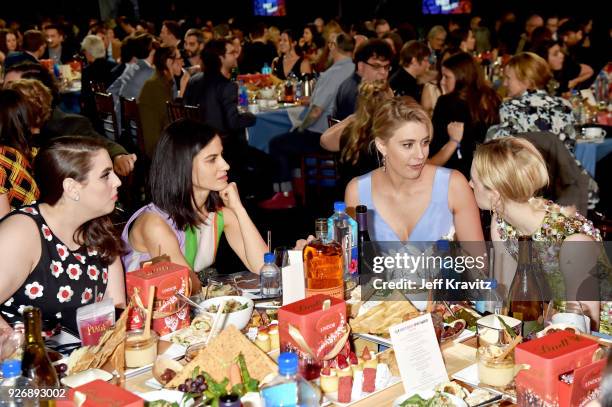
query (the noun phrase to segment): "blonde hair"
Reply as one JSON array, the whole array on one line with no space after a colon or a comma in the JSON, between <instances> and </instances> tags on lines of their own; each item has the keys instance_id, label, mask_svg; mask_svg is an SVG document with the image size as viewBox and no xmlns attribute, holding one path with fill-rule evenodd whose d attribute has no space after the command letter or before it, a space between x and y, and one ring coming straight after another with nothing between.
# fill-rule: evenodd
<instances>
[{"instance_id":1,"label":"blonde hair","mask_svg":"<svg viewBox=\"0 0 612 407\"><path fill-rule=\"evenodd\" d=\"M370 83L366 82L362 82L359 87L359 92L355 117L345 131L348 136L346 144L340 154L340 161L349 163L357 164L361 152L367 146L369 148L373 139L371 132L373 117L377 107L386 100L392 97L392 91L386 81L375 81Z\"/></svg>"},{"instance_id":2,"label":"blonde hair","mask_svg":"<svg viewBox=\"0 0 612 407\"><path fill-rule=\"evenodd\" d=\"M502 137L477 146L473 159L474 168L481 182L488 190L497 190L503 200L509 200L521 203L528 202L540 190L548 185L549 179L547 168L543 157L534 145L525 139L513 137Z\"/></svg>"},{"instance_id":3,"label":"blonde hair","mask_svg":"<svg viewBox=\"0 0 612 407\"><path fill-rule=\"evenodd\" d=\"M22 94L26 101L28 106L28 120L30 127L40 129L44 123L48 120L51 115L52 107L52 92L43 83L35 79L21 79L7 83L6 88L14 90Z\"/></svg>"},{"instance_id":4,"label":"blonde hair","mask_svg":"<svg viewBox=\"0 0 612 407\"><path fill-rule=\"evenodd\" d=\"M404 124L408 122L415 122L423 124L427 128L427 133L431 138L433 135L433 129L431 120L424 109L410 97L403 96L401 97L394 97L383 102L378 108L375 113L372 124L372 133L374 137L379 138L386 142L391 138L394 132Z\"/></svg>"},{"instance_id":5,"label":"blonde hair","mask_svg":"<svg viewBox=\"0 0 612 407\"><path fill-rule=\"evenodd\" d=\"M508 63L506 68L512 68L518 80L524 83L528 84L528 88L532 90L539 89L543 89L548 83L552 77L552 73L548 64L543 58L536 54L531 52L522 52L512 57Z\"/></svg>"}]
</instances>

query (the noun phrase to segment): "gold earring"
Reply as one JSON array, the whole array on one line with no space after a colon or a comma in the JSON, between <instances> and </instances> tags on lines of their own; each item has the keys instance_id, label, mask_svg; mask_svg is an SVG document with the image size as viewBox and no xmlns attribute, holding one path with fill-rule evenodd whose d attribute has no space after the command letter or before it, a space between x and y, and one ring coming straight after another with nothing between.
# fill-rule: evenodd
<instances>
[{"instance_id":1,"label":"gold earring","mask_svg":"<svg viewBox=\"0 0 612 407\"><path fill-rule=\"evenodd\" d=\"M386 156L383 156L382 161L383 168L383 172L386 172L387 170L387 163Z\"/></svg>"}]
</instances>

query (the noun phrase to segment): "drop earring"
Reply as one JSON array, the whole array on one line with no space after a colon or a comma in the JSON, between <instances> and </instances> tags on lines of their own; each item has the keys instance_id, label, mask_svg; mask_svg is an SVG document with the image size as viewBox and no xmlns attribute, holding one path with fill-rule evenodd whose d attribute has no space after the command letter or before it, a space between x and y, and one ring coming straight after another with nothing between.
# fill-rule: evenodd
<instances>
[{"instance_id":1,"label":"drop earring","mask_svg":"<svg viewBox=\"0 0 612 407\"><path fill-rule=\"evenodd\" d=\"M386 172L387 170L387 161L386 156L383 156L382 160L383 172Z\"/></svg>"}]
</instances>

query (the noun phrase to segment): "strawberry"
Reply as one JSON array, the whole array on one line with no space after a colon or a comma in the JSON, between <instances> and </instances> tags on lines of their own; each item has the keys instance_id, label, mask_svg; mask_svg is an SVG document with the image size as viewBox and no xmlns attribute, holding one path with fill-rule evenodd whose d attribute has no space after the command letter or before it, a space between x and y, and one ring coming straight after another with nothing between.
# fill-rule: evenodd
<instances>
[{"instance_id":1,"label":"strawberry","mask_svg":"<svg viewBox=\"0 0 612 407\"><path fill-rule=\"evenodd\" d=\"M331 369L328 367L324 367L326 368L322 368L320 374L322 375L329 376L331 373Z\"/></svg>"},{"instance_id":2,"label":"strawberry","mask_svg":"<svg viewBox=\"0 0 612 407\"><path fill-rule=\"evenodd\" d=\"M367 346L365 347L364 348L362 354L362 358L364 361L371 360L371 357L370 352Z\"/></svg>"},{"instance_id":3,"label":"strawberry","mask_svg":"<svg viewBox=\"0 0 612 407\"><path fill-rule=\"evenodd\" d=\"M349 365L347 361L347 358L343 355L338 355L337 358L337 367L340 369L345 369L349 367Z\"/></svg>"},{"instance_id":4,"label":"strawberry","mask_svg":"<svg viewBox=\"0 0 612 407\"><path fill-rule=\"evenodd\" d=\"M349 359L351 365L357 365L358 363L358 359L355 353L356 352L350 352L349 355L348 359Z\"/></svg>"}]
</instances>

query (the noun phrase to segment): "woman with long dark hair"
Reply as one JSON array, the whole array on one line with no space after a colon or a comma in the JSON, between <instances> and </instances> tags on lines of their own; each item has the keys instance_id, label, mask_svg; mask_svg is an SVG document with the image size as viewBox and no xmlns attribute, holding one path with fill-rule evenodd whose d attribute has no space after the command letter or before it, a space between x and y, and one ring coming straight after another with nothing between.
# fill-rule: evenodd
<instances>
[{"instance_id":1,"label":"woman with long dark hair","mask_svg":"<svg viewBox=\"0 0 612 407\"><path fill-rule=\"evenodd\" d=\"M8 213L11 209L30 204L38 198L39 192L36 182L32 177L31 154L30 148L32 140L32 135L29 123L30 109L24 96L16 90L5 89L0 91L0 218Z\"/></svg>"},{"instance_id":2,"label":"woman with long dark hair","mask_svg":"<svg viewBox=\"0 0 612 407\"><path fill-rule=\"evenodd\" d=\"M0 29L0 65L3 64L6 57L10 52L18 51L18 42L17 35L15 31L10 29Z\"/></svg>"},{"instance_id":3,"label":"woman with long dark hair","mask_svg":"<svg viewBox=\"0 0 612 407\"><path fill-rule=\"evenodd\" d=\"M285 80L292 73L298 78L302 78L304 75L312 73L312 69L309 61L303 57L301 50L297 45L297 41L294 34L291 30L285 30L280 35L279 46L280 56L274 59L272 63L272 70L274 75L281 80Z\"/></svg>"},{"instance_id":4,"label":"woman with long dark hair","mask_svg":"<svg viewBox=\"0 0 612 407\"><path fill-rule=\"evenodd\" d=\"M222 156L223 150L221 138L215 130L205 124L187 119L181 119L169 125L163 132L151 164L150 183L152 202L136 212L126 224L122 236L128 250L123 259L125 269L129 272L139 268L140 262L162 254L168 254L174 263L185 265L195 271L201 271L214 262L220 237L224 233L231 247L251 272L258 272L263 262L263 257L268 248L241 203L236 184L227 182L229 166ZM193 288L199 287L199 279L192 273Z\"/></svg>"},{"instance_id":5,"label":"woman with long dark hair","mask_svg":"<svg viewBox=\"0 0 612 407\"><path fill-rule=\"evenodd\" d=\"M76 332L76 311L78 307L110 297L116 306L125 303L124 275L119 256L122 250L121 242L115 237L113 226L108 216L114 209L117 198L117 188L122 184L113 171L113 165L103 143L95 139L78 136L56 138L38 152L34 165L38 169L36 181L40 189L39 202L13 211L0 222L0 255L3 260L0 269L3 281L0 285L0 323L17 321L23 308L27 305L37 306L42 310L43 320L57 322Z\"/></svg>"},{"instance_id":6,"label":"woman with long dark hair","mask_svg":"<svg viewBox=\"0 0 612 407\"><path fill-rule=\"evenodd\" d=\"M487 130L491 125L499 122L499 116L498 111L501 100L493 88L486 83L482 70L471 55L462 52L449 57L442 65L442 75L441 84L444 94L437 100L432 119L434 130L434 137L432 141L430 163L459 170L468 178L473 154L476 145L484 140Z\"/></svg>"}]
</instances>

